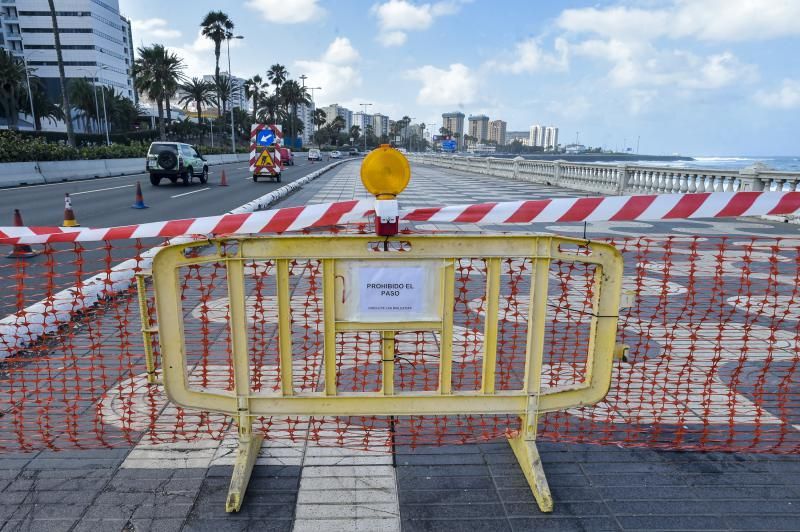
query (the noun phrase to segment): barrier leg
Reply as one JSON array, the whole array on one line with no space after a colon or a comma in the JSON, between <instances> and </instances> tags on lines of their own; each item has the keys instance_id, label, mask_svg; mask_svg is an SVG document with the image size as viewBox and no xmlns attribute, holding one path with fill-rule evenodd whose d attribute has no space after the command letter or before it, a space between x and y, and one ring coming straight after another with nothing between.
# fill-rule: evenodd
<instances>
[{"instance_id":1,"label":"barrier leg","mask_svg":"<svg viewBox=\"0 0 800 532\"><path fill-rule=\"evenodd\" d=\"M249 419L245 427L240 425L239 434L239 442L232 476L226 501L226 512L237 512L240 510L254 465L263 441L263 435L253 435L251 428Z\"/></svg>"},{"instance_id":2,"label":"barrier leg","mask_svg":"<svg viewBox=\"0 0 800 532\"><path fill-rule=\"evenodd\" d=\"M156 376L154 356L152 345L152 334L157 332L157 327L150 327L150 318L148 310L146 292L146 279L150 274L141 272L136 274L136 279L138 299L141 323L141 331L143 335L143 342L145 354L145 361L148 384L160 384Z\"/></svg>"},{"instance_id":3,"label":"barrier leg","mask_svg":"<svg viewBox=\"0 0 800 532\"><path fill-rule=\"evenodd\" d=\"M526 431L523 429L514 437L508 439L510 445L521 467L539 507L542 512L553 512L553 501L552 497L535 440L526 438Z\"/></svg>"}]
</instances>

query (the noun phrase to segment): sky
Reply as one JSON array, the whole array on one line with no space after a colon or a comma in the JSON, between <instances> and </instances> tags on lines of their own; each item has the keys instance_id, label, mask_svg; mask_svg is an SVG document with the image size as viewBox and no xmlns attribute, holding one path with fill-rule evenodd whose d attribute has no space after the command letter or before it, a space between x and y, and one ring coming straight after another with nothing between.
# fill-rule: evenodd
<instances>
[{"instance_id":1,"label":"sky","mask_svg":"<svg viewBox=\"0 0 800 532\"><path fill-rule=\"evenodd\" d=\"M368 113L380 112L394 119L407 115L438 130L443 112L459 110L467 115L482 114L508 122L508 130L527 130L532 124L558 125L561 144L573 142L616 149L639 146L640 153L699 155L800 155L800 0L601 0L596 2L533 0L377 0L246 0L224 3L202 0L171 2L160 0L119 0L122 13L132 19L134 46L164 43L184 58L189 76L214 73L213 43L199 36L199 23L208 10L223 9L235 24L235 32L245 38L231 42L232 74L245 78L264 73L274 62L286 65L292 78L307 75L306 86L323 88L314 92L316 106L338 103L358 112L361 103L371 103ZM227 55L223 46L221 68L227 70Z\"/></svg>"}]
</instances>

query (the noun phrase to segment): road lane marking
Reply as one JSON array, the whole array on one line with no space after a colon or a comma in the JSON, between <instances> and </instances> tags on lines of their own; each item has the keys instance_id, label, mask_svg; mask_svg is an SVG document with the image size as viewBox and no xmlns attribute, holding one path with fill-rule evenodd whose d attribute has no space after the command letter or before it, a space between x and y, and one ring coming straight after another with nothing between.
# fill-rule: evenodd
<instances>
[{"instance_id":1,"label":"road lane marking","mask_svg":"<svg viewBox=\"0 0 800 532\"><path fill-rule=\"evenodd\" d=\"M124 185L120 186L103 188L99 189L84 191L70 193L70 196L72 196L91 193L105 191L118 189L132 187L136 185L130 184L128 185Z\"/></svg>"},{"instance_id":2,"label":"road lane marking","mask_svg":"<svg viewBox=\"0 0 800 532\"><path fill-rule=\"evenodd\" d=\"M205 191L210 189L210 187L206 187L206 188L195 190L193 191L180 194L171 196L171 198L176 198L192 194L199 192Z\"/></svg>"}]
</instances>

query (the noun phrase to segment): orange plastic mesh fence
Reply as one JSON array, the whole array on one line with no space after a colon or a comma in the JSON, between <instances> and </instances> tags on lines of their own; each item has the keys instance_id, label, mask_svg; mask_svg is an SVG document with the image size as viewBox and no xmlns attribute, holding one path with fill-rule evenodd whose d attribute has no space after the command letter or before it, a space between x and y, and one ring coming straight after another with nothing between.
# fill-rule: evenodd
<instances>
[{"instance_id":1,"label":"orange plastic mesh fence","mask_svg":"<svg viewBox=\"0 0 800 532\"><path fill-rule=\"evenodd\" d=\"M595 406L547 414L540 418L539 439L688 449L786 453L800 450L800 369L797 288L800 283L800 240L678 237L665 239L625 238L611 240L625 255L624 292L617 341L628 346L626 357L616 361L611 390L606 400ZM226 416L178 408L167 402L161 385L148 385L136 290L130 276L143 265L142 253L153 244L138 242L46 246L36 259L0 261L0 311L11 316L0 323L0 450L89 448L184 442L233 437L232 420ZM465 443L501 437L520 425L515 416L258 418L255 429L274 439L311 439L324 444L360 447ZM221 262L184 267L180 272L189 382L197 388L233 390L226 269ZM542 388L580 382L584 375L594 281L593 266L556 260L551 265ZM293 389L297 392L322 390L323 335L322 264L313 260L290 264ZM453 391L480 389L482 374L482 332L487 305L484 261L464 256L457 261L454 309ZM245 265L251 388L260 393L280 391L275 266L271 261L251 261ZM522 388L531 269L530 259L510 257L502 263L496 380L498 391ZM345 391L380 391L382 379L380 334L363 332L336 334L337 387ZM396 335L394 377L397 391L436 390L439 372L439 333L405 332ZM69 306L51 304L65 288L74 296ZM152 289L148 284L149 327L156 323ZM137 258L112 274L111 269L128 256ZM158 364L158 334L152 342ZM84 280L99 276L92 286Z\"/></svg>"}]
</instances>

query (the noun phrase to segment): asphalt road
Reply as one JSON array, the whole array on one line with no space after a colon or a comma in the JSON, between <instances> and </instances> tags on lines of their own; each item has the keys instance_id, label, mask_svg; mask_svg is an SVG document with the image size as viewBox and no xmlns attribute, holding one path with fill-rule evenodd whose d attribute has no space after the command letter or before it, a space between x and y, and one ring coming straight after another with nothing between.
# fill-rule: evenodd
<instances>
[{"instance_id":1,"label":"asphalt road","mask_svg":"<svg viewBox=\"0 0 800 532\"><path fill-rule=\"evenodd\" d=\"M21 187L0 190L0 225L12 225L14 208L21 210L26 226L59 226L63 223L65 193L69 193L77 221L83 227L107 227L222 214L300 178L329 163L309 163L305 157L297 157L295 166L284 168L281 184L265 178L253 183L247 163L241 162L211 167L208 183L202 186L196 179L188 186L163 180L160 186L151 186L147 174ZM100 241L82 244L78 253L74 244L57 244L52 247L57 251L22 260L10 259L5 256L11 247L3 246L0 250L0 318L20 310L90 276L106 270L148 248L160 244L164 239L144 239L138 244L134 241L118 241L109 246ZM133 209L136 182L141 182L146 209ZM228 187L219 186L223 169L226 174ZM44 246L33 246L36 251Z\"/></svg>"},{"instance_id":2,"label":"asphalt road","mask_svg":"<svg viewBox=\"0 0 800 532\"><path fill-rule=\"evenodd\" d=\"M221 214L306 175L326 163L309 164L306 159L298 156L295 165L284 169L282 184L261 178L257 183L253 183L246 161L211 167L208 184L200 185L196 179L188 186L173 184L164 179L158 187L151 185L147 174L21 187L0 190L0 225L12 225L14 208L21 210L25 224L29 226L60 226L63 221L65 193L70 194L76 218L82 226L103 227ZM141 183L147 209L138 210L130 208L135 199L135 186L137 181ZM223 169L226 173L229 187L218 187Z\"/></svg>"}]
</instances>

